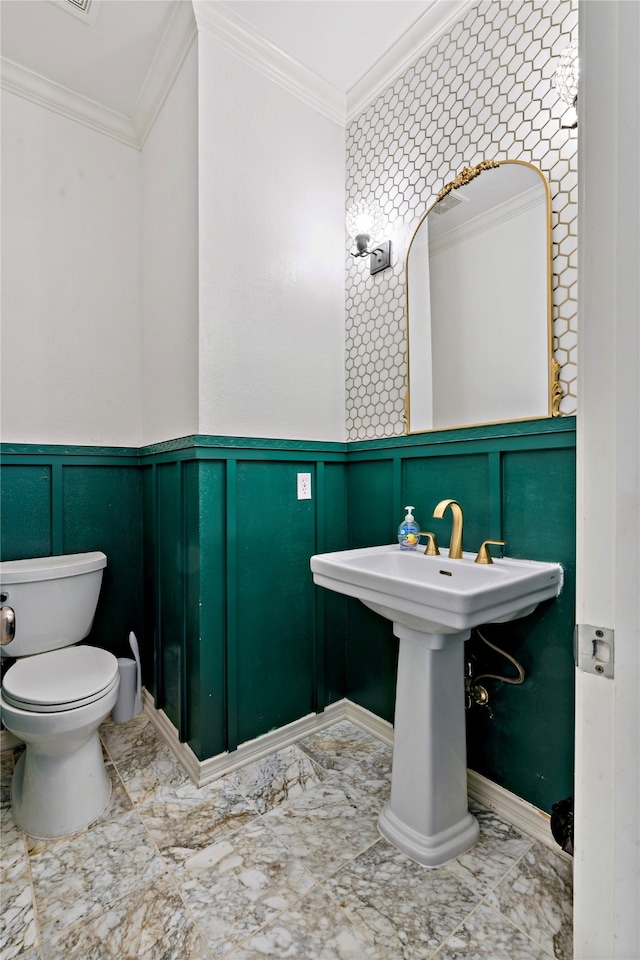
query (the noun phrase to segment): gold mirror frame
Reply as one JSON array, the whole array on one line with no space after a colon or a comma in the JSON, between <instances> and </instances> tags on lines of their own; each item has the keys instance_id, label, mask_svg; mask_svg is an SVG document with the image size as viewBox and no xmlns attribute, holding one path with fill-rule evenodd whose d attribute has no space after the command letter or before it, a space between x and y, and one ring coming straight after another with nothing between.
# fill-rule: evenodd
<instances>
[{"instance_id":1,"label":"gold mirror frame","mask_svg":"<svg viewBox=\"0 0 640 960\"><path fill-rule=\"evenodd\" d=\"M405 316L406 328L405 335L407 366L407 388L404 419L407 434L416 434L433 432L438 430L482 426L484 422L459 424L421 429L412 431L410 417L410 395L411 387L409 358L410 354L409 319L409 258L412 246L420 228L437 203L452 191L468 184L486 170L490 170L508 164L518 165L530 168L541 178L545 192L547 249L546 258L547 280L547 343L548 365L548 411L542 417L553 417L560 416L560 403L564 394L559 378L560 365L553 356L553 294L551 196L549 184L546 177L540 169L527 161L506 159L498 161L484 160L472 167L464 167L453 181L446 184L439 192L434 202L430 205L417 223L406 251L404 263L405 291ZM514 418L507 420L485 421L484 423L504 423L522 422L532 419L540 419L540 415L527 417Z\"/></svg>"}]
</instances>

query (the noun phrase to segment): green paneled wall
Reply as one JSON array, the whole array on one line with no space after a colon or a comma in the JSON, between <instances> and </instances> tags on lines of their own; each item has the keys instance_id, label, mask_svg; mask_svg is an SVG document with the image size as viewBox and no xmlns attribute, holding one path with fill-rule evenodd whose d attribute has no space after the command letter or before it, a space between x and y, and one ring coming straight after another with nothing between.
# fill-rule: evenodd
<instances>
[{"instance_id":1,"label":"green paneled wall","mask_svg":"<svg viewBox=\"0 0 640 960\"><path fill-rule=\"evenodd\" d=\"M567 574L563 595L520 622L486 627L486 634L522 661L528 677L521 687L488 680L491 711L475 707L468 713L469 766L542 808L571 792L573 741L573 666L575 495L575 421L565 418L344 444L196 436L139 450L4 446L1 494L2 559L99 549L108 555L108 565L91 640L125 656L128 631L134 628L141 641L144 683L200 759L208 758L323 707L345 696L388 720L393 718L397 648L390 624L358 603L313 586L308 563L311 553L392 541L406 503L413 503L422 528L433 530L447 546L451 519L432 520L433 506L444 497L459 499L465 511L464 544L471 551L485 538L507 539L507 555L561 561ZM507 674L513 671L474 637L466 645L477 670ZM312 474L313 500L296 500L296 473Z\"/></svg>"},{"instance_id":2,"label":"green paneled wall","mask_svg":"<svg viewBox=\"0 0 640 960\"><path fill-rule=\"evenodd\" d=\"M346 453L344 445L209 437L197 437L141 450L144 476L146 651L147 672L152 674L146 685L198 757L205 759L318 710L344 695L344 644L346 617L344 600L318 597L309 573L309 556L322 549L341 549L346 535ZM296 486L298 472L311 472L314 497L309 501L297 501Z\"/></svg>"},{"instance_id":3,"label":"green paneled wall","mask_svg":"<svg viewBox=\"0 0 640 960\"><path fill-rule=\"evenodd\" d=\"M238 463L236 507L237 576L236 581L236 681L238 728L238 741L242 742L315 711L315 668L314 587L307 572L309 558L315 551L315 513L313 500L296 500L296 472L310 469L306 463L271 463L268 470L260 462ZM278 681L282 675L288 679L282 686Z\"/></svg>"},{"instance_id":4,"label":"green paneled wall","mask_svg":"<svg viewBox=\"0 0 640 960\"><path fill-rule=\"evenodd\" d=\"M2 479L0 490L2 513L0 528L0 539L2 556L17 559L49 555L52 551L52 465L29 465L4 463L2 470Z\"/></svg>"},{"instance_id":5,"label":"green paneled wall","mask_svg":"<svg viewBox=\"0 0 640 960\"><path fill-rule=\"evenodd\" d=\"M504 539L506 556L562 562L565 572L565 585L561 597L540 606L531 617L507 624L486 626L484 635L521 661L527 674L524 685L515 686L491 679L484 681L490 695L489 709L475 706L467 713L468 766L548 812L552 803L572 793L574 720L572 639L574 623L575 489L575 429L573 419L529 422L422 435L371 444L351 444L349 456L349 544L354 547L393 540L405 504L412 504L422 528L435 532L441 545L448 546L451 526L450 513L440 520L432 519L433 507L444 497L457 499L464 508L464 548L476 551L483 539ZM349 698L391 721L398 645L390 625L356 602L349 605L346 690ZM502 676L516 676L515 668L473 636L467 644L467 656L474 663L475 673L490 672Z\"/></svg>"},{"instance_id":6,"label":"green paneled wall","mask_svg":"<svg viewBox=\"0 0 640 960\"><path fill-rule=\"evenodd\" d=\"M142 484L136 451L119 448L82 448L19 446L3 445L0 491L0 558L13 559L100 550L108 556L91 640L120 656L130 655L128 635L131 630L142 637Z\"/></svg>"}]
</instances>

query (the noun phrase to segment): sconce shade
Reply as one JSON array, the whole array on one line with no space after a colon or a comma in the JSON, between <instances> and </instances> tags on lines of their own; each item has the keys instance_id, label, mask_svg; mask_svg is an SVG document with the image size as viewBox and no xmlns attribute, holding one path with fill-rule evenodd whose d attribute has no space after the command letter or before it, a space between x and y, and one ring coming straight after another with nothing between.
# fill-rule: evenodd
<instances>
[{"instance_id":1,"label":"sconce shade","mask_svg":"<svg viewBox=\"0 0 640 960\"><path fill-rule=\"evenodd\" d=\"M349 207L346 218L346 225L349 236L355 240L361 236L366 236L370 241L383 236L385 222L381 208L375 201L365 200L360 200Z\"/></svg>"},{"instance_id":2,"label":"sconce shade","mask_svg":"<svg viewBox=\"0 0 640 960\"><path fill-rule=\"evenodd\" d=\"M578 57L578 40L574 37L561 55L557 69L553 79L554 85L559 97L568 105L575 106L578 93L579 64Z\"/></svg>"},{"instance_id":3,"label":"sconce shade","mask_svg":"<svg viewBox=\"0 0 640 960\"><path fill-rule=\"evenodd\" d=\"M360 200L349 207L346 219L346 225L349 235L354 239L356 248L351 255L356 258L370 257L370 273L373 275L382 271L391 265L391 240L381 240L386 226L386 221L380 207L374 200Z\"/></svg>"}]
</instances>

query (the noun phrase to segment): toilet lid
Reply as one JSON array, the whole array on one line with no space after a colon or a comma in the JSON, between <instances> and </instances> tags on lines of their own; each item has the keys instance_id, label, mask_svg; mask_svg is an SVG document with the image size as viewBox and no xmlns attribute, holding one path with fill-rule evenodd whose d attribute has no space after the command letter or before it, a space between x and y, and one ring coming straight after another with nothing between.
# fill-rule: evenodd
<instances>
[{"instance_id":1,"label":"toilet lid","mask_svg":"<svg viewBox=\"0 0 640 960\"><path fill-rule=\"evenodd\" d=\"M2 685L2 693L6 701L16 707L36 712L55 712L74 709L97 700L115 686L118 680L118 661L109 651L85 645L76 647L72 646L18 660L6 673Z\"/></svg>"}]
</instances>

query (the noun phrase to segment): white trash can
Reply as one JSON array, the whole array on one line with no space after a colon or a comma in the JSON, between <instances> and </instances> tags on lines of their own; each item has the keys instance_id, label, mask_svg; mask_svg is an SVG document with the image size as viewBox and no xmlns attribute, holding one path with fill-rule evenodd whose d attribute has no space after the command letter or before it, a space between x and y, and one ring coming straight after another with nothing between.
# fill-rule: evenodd
<instances>
[{"instance_id":1,"label":"white trash can","mask_svg":"<svg viewBox=\"0 0 640 960\"><path fill-rule=\"evenodd\" d=\"M112 712L112 719L118 723L123 723L132 719L137 713L136 707L137 677L137 666L136 661L130 658L118 658L118 665L120 677L120 684L118 698Z\"/></svg>"}]
</instances>

